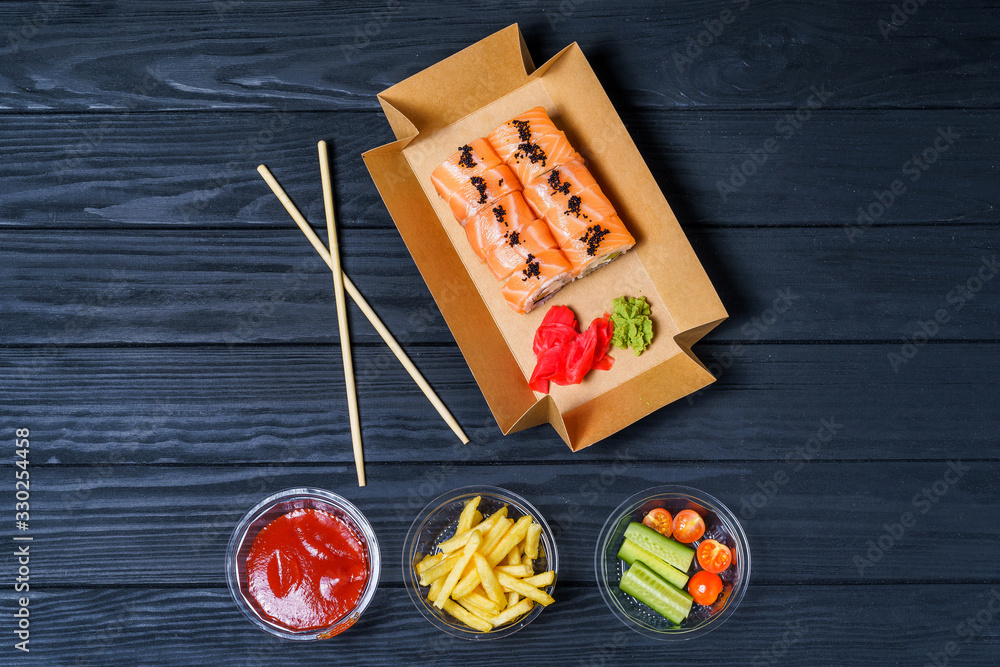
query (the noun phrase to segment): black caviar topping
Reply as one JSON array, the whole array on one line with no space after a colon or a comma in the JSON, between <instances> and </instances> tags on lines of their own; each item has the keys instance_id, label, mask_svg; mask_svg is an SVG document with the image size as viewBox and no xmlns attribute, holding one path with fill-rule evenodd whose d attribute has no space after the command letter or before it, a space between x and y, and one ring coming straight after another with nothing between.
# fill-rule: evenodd
<instances>
[{"instance_id":1,"label":"black caviar topping","mask_svg":"<svg viewBox=\"0 0 1000 667\"><path fill-rule=\"evenodd\" d=\"M470 182L476 189L479 193L480 197L478 203L485 204L488 198L486 193L487 185L485 180L479 176L474 176L470 178Z\"/></svg>"},{"instance_id":2,"label":"black caviar topping","mask_svg":"<svg viewBox=\"0 0 1000 667\"><path fill-rule=\"evenodd\" d=\"M513 247L520 244L519 231L514 231L512 232L508 232L504 234L507 244L511 247Z\"/></svg>"},{"instance_id":3,"label":"black caviar topping","mask_svg":"<svg viewBox=\"0 0 1000 667\"><path fill-rule=\"evenodd\" d=\"M462 154L458 162L459 165L470 169L476 167L472 152L472 148L468 145L464 145L459 148Z\"/></svg>"},{"instance_id":4,"label":"black caviar topping","mask_svg":"<svg viewBox=\"0 0 1000 667\"><path fill-rule=\"evenodd\" d=\"M540 163L544 167L547 160L547 156L544 150L538 144L530 142L522 142L518 147L514 154L515 160L519 162L521 159L526 158L533 164Z\"/></svg>"},{"instance_id":5,"label":"black caviar topping","mask_svg":"<svg viewBox=\"0 0 1000 667\"><path fill-rule=\"evenodd\" d=\"M531 133L529 120L514 120L510 121L517 129L520 142L513 156L518 163L523 159L527 159L533 164L541 163L544 168L547 160L547 156L545 152L537 143L531 142Z\"/></svg>"},{"instance_id":6,"label":"black caviar topping","mask_svg":"<svg viewBox=\"0 0 1000 667\"><path fill-rule=\"evenodd\" d=\"M509 224L505 221L506 211L502 205L498 205L492 209L493 212L498 223L502 223L505 227Z\"/></svg>"},{"instance_id":7,"label":"black caviar topping","mask_svg":"<svg viewBox=\"0 0 1000 667\"><path fill-rule=\"evenodd\" d=\"M528 254L526 258L526 268L522 272L523 275L522 282L526 281L530 278L540 276L540 267L538 262L533 254Z\"/></svg>"},{"instance_id":8,"label":"black caviar topping","mask_svg":"<svg viewBox=\"0 0 1000 667\"><path fill-rule=\"evenodd\" d=\"M498 182L498 187L502 187L504 178L500 178Z\"/></svg>"},{"instance_id":9,"label":"black caviar topping","mask_svg":"<svg viewBox=\"0 0 1000 667\"><path fill-rule=\"evenodd\" d=\"M611 231L598 225L594 225L587 228L585 235L579 238L579 241L587 244L587 252L588 256L595 256L605 236Z\"/></svg>"},{"instance_id":10,"label":"black caviar topping","mask_svg":"<svg viewBox=\"0 0 1000 667\"><path fill-rule=\"evenodd\" d=\"M511 121L511 124L517 128L520 140L523 142L529 142L531 134L529 121L516 119Z\"/></svg>"},{"instance_id":11,"label":"black caviar topping","mask_svg":"<svg viewBox=\"0 0 1000 667\"><path fill-rule=\"evenodd\" d=\"M578 196L575 195L570 197L567 203L568 208L565 213L574 215L575 217L580 218L589 219L588 215L582 213L581 205L583 200Z\"/></svg>"},{"instance_id":12,"label":"black caviar topping","mask_svg":"<svg viewBox=\"0 0 1000 667\"><path fill-rule=\"evenodd\" d=\"M569 183L562 181L558 169L554 169L550 174L548 179L548 183L552 190L552 194L560 193L568 196L570 187Z\"/></svg>"}]
</instances>

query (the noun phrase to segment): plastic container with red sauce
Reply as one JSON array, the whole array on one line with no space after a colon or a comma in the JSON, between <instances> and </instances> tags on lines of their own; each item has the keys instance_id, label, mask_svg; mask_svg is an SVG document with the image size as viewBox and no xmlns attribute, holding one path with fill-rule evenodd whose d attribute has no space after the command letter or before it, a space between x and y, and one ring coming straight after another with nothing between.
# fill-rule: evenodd
<instances>
[{"instance_id":1,"label":"plastic container with red sauce","mask_svg":"<svg viewBox=\"0 0 1000 667\"><path fill-rule=\"evenodd\" d=\"M227 553L227 578L231 594L243 613L260 629L285 639L309 641L333 637L353 625L370 603L376 589L380 573L380 554L375 534L365 517L347 500L328 491L309 488L296 488L277 493L264 499L246 514L233 533Z\"/></svg>"}]
</instances>

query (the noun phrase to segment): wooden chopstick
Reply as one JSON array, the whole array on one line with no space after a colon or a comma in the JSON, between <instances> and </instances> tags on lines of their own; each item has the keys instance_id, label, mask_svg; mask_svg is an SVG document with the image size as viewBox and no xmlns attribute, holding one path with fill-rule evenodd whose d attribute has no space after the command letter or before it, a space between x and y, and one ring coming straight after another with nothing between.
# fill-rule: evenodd
<instances>
[{"instance_id":1,"label":"wooden chopstick","mask_svg":"<svg viewBox=\"0 0 1000 667\"><path fill-rule=\"evenodd\" d=\"M470 442L457 422L389 331L346 274L342 274L345 290L369 321L439 414L464 444ZM324 261L333 269L332 259L328 250L264 164L258 166L258 171L303 233Z\"/></svg>"},{"instance_id":2,"label":"wooden chopstick","mask_svg":"<svg viewBox=\"0 0 1000 667\"><path fill-rule=\"evenodd\" d=\"M341 347L349 412L350 427L359 486L366 486L362 441L352 357L342 270L341 269L335 222L334 206L327 145L322 139L318 145L322 186L329 244L330 266L332 270Z\"/></svg>"}]
</instances>

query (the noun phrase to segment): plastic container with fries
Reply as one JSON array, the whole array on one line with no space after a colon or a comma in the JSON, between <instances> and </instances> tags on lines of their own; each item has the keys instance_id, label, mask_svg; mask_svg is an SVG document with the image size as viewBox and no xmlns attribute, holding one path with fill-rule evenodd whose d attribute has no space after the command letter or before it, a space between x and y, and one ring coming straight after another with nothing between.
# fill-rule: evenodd
<instances>
[{"instance_id":1,"label":"plastic container with fries","mask_svg":"<svg viewBox=\"0 0 1000 667\"><path fill-rule=\"evenodd\" d=\"M505 637L519 630L535 619L545 607L555 602L553 595L558 567L556 545L550 529L541 514L526 499L498 487L479 486L462 488L436 498L418 515L407 534L403 556L403 575L411 600L432 625L451 635L475 640Z\"/></svg>"}]
</instances>

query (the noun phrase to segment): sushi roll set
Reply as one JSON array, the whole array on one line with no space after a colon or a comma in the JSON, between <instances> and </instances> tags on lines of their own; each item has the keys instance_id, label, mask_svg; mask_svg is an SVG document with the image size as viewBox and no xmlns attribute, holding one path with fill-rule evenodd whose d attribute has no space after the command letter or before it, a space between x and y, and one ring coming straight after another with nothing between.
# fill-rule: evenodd
<instances>
[{"instance_id":1,"label":"sushi roll set","mask_svg":"<svg viewBox=\"0 0 1000 667\"><path fill-rule=\"evenodd\" d=\"M631 248L635 241L563 132L558 129L541 106L502 124L487 136L463 146L434 170L430 179L439 195L444 199L464 229L473 252L503 284L501 291L508 304L518 313L528 313L568 283L603 266Z\"/></svg>"}]
</instances>

